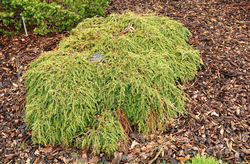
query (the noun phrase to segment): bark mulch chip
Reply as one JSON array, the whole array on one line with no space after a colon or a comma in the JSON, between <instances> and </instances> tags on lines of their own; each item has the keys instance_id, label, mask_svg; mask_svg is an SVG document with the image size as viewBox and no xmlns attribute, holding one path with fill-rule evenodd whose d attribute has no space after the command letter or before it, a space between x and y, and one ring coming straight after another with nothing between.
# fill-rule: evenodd
<instances>
[{"instance_id":1,"label":"bark mulch chip","mask_svg":"<svg viewBox=\"0 0 250 164\"><path fill-rule=\"evenodd\" d=\"M135 163L153 163L163 161L174 163L185 162L197 154L213 156L230 163L243 162L250 163L250 43L250 2L246 0L214 0L167 0L112 0L105 14L116 13L122 13L130 11L140 14L145 14L153 12L160 16L167 16L184 24L192 33L189 43L201 51L201 59L204 64L202 69L198 73L194 80L185 85L186 91L193 100L187 103L188 116L177 118L165 132L158 132L144 137L134 131L130 133L130 147L123 146L112 156L107 156L103 153L97 156L85 151L59 145L43 147L32 143L31 138L32 132L25 129L26 125L22 118L24 114L26 90L23 83L23 75L28 68L27 64L36 58L43 52L50 51L56 48L59 41L68 36L70 32L53 33L42 36L29 32L28 38L24 35L7 37L0 35L0 159L4 163L23 163L27 162L40 163L70 163L77 161L94 163L101 162L124 163L128 162Z\"/></svg>"}]
</instances>

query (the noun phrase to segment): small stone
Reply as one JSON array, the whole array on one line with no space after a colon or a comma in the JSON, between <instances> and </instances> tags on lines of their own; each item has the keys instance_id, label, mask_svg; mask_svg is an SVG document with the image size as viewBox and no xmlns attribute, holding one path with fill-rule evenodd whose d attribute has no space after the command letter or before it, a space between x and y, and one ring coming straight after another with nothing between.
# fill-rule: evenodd
<instances>
[{"instance_id":1,"label":"small stone","mask_svg":"<svg viewBox=\"0 0 250 164\"><path fill-rule=\"evenodd\" d=\"M123 162L127 162L128 161L128 157L126 155L122 155L121 160Z\"/></svg>"},{"instance_id":2,"label":"small stone","mask_svg":"<svg viewBox=\"0 0 250 164\"><path fill-rule=\"evenodd\" d=\"M90 60L91 62L96 61L100 61L102 59L103 55L101 54L97 54L93 55L91 58L90 56Z\"/></svg>"},{"instance_id":3,"label":"small stone","mask_svg":"<svg viewBox=\"0 0 250 164\"><path fill-rule=\"evenodd\" d=\"M108 163L107 160L107 158L104 154L101 158L101 162L104 164Z\"/></svg>"}]
</instances>

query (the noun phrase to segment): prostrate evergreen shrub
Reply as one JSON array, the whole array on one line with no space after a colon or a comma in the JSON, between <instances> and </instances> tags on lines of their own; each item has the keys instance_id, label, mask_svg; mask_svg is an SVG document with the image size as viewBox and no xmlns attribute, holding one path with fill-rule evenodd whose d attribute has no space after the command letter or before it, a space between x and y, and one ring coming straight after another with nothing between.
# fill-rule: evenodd
<instances>
[{"instance_id":1,"label":"prostrate evergreen shrub","mask_svg":"<svg viewBox=\"0 0 250 164\"><path fill-rule=\"evenodd\" d=\"M18 33L23 28L22 19L18 17L18 13L25 18L25 22L28 24L38 26L33 30L37 34L45 34L50 32L66 30L70 30L79 22L84 18L99 15L103 15L106 9L108 0L83 0L85 1L79 0L41 0L0 0L0 21L4 21L3 22L5 26L14 25ZM0 32L4 32L6 34L11 33L0 28Z\"/></svg>"},{"instance_id":2,"label":"prostrate evergreen shrub","mask_svg":"<svg viewBox=\"0 0 250 164\"><path fill-rule=\"evenodd\" d=\"M172 118L185 113L185 102L189 98L181 88L180 84L192 79L200 66L199 51L186 43L191 32L181 24L166 17L158 17L154 15L141 16L128 13L124 15L110 15L106 18L98 17L86 19L73 29L70 36L60 42L58 50L45 53L31 63L25 79L28 91L25 120L34 133L32 138L35 143L46 144L62 143L67 144L74 142L79 146L92 149L96 153L102 152L111 153L115 151L120 141L126 141L126 133L131 125L138 125L138 130L145 134L159 130L164 130L167 124ZM94 54L102 54L101 60L92 61Z\"/></svg>"}]
</instances>

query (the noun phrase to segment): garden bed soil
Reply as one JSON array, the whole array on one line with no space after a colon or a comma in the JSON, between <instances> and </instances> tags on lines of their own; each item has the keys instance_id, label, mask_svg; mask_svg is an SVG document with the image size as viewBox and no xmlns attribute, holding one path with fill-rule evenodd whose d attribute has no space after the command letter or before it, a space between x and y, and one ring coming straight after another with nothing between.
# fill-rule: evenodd
<instances>
[{"instance_id":1,"label":"garden bed soil","mask_svg":"<svg viewBox=\"0 0 250 164\"><path fill-rule=\"evenodd\" d=\"M201 51L201 55L204 66L198 73L194 80L185 85L186 91L193 100L187 104L188 116L177 118L165 132L158 132L144 137L134 131L130 135L130 145L122 145L120 151L111 156L103 154L96 156L87 151L61 145L42 147L32 143L31 138L32 132L25 129L26 125L23 120L26 90L23 83L23 75L28 68L28 63L36 58L43 52L55 49L62 38L69 36L69 31L53 33L42 36L34 34L30 28L28 37L23 34L19 36L3 36L0 32L0 154L0 158L3 163L22 163L34 161L34 163L71 163L75 161L104 162L108 161L113 163L129 161L133 163L138 162L150 163L160 161L175 163L192 158L194 153L206 154L231 163L242 162L250 162L250 141L249 137L250 125L250 52L250 4L249 0L241 1L218 0L214 1L204 0L193 1L129 0L111 1L106 14L115 13L122 13L130 11L140 14L145 14L153 12L160 16L167 16L184 24L192 33L189 43Z\"/></svg>"}]
</instances>

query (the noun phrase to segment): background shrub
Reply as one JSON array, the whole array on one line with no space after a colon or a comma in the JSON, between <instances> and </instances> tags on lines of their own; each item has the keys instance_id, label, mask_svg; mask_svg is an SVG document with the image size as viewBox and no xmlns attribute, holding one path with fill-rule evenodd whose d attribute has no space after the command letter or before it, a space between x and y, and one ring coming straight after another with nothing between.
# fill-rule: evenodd
<instances>
[{"instance_id":1,"label":"background shrub","mask_svg":"<svg viewBox=\"0 0 250 164\"><path fill-rule=\"evenodd\" d=\"M0 0L0 21L3 21L4 26L14 25L18 33L22 28L22 19L17 16L22 11L21 15L25 18L25 22L30 25L34 25L36 26L34 30L36 34L45 34L49 32L59 31L66 30L70 30L80 21L84 18L90 17L98 15L102 16L106 9L108 0L47 0ZM0 29L0 32L8 33L9 32L2 29Z\"/></svg>"},{"instance_id":2,"label":"background shrub","mask_svg":"<svg viewBox=\"0 0 250 164\"><path fill-rule=\"evenodd\" d=\"M142 17L138 15L128 13L124 15L111 14L107 18L99 17L89 18L80 23L72 31L69 37L61 41L57 50L43 54L37 59L30 63L30 69L26 72L27 102L25 116L25 121L34 133L32 138L35 143L46 144L62 143L69 144L75 141L74 136L83 133L77 137L77 144L91 149L95 152L103 151L109 153L115 151L119 140L125 141L125 130L130 128L127 126L138 125L138 130L145 134L159 130L164 130L172 118L185 113L185 101L189 99L180 85L195 76L197 70L200 66L199 51L186 43L191 32L181 24L166 17L158 17L154 15L149 15ZM103 54L102 60L91 62L90 58L95 54ZM132 26L135 30L129 31L120 35L116 35L128 27Z\"/></svg>"}]
</instances>

